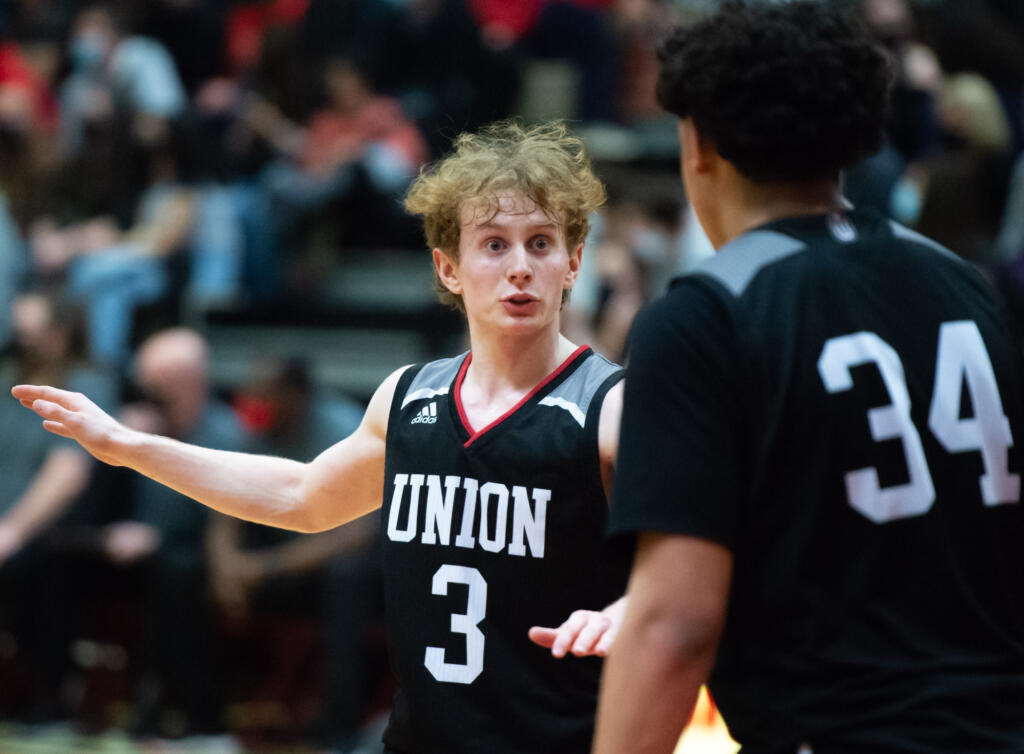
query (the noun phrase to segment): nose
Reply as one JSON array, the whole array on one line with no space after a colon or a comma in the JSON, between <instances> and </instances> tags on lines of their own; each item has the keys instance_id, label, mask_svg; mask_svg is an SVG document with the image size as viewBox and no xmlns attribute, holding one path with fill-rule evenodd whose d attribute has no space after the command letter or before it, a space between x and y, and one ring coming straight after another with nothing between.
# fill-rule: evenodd
<instances>
[{"instance_id":1,"label":"nose","mask_svg":"<svg viewBox=\"0 0 1024 754\"><path fill-rule=\"evenodd\" d=\"M507 276L510 281L519 284L523 284L532 280L532 271L529 254L523 245L517 244L511 250L508 256L508 265L506 269Z\"/></svg>"}]
</instances>

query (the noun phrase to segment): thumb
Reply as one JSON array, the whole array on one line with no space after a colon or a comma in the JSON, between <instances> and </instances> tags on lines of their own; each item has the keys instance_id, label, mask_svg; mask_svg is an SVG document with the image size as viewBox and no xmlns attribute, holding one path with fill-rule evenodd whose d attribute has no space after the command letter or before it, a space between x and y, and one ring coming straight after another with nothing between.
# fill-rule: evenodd
<instances>
[{"instance_id":1,"label":"thumb","mask_svg":"<svg viewBox=\"0 0 1024 754\"><path fill-rule=\"evenodd\" d=\"M557 629L553 628L534 626L529 629L528 635L530 640L539 645L546 648L552 647L557 636Z\"/></svg>"}]
</instances>

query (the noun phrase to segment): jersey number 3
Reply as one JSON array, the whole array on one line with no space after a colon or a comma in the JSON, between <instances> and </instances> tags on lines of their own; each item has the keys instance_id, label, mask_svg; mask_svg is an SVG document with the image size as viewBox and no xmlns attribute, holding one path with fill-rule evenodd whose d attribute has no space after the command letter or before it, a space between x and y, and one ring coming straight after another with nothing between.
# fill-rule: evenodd
<instances>
[{"instance_id":1,"label":"jersey number 3","mask_svg":"<svg viewBox=\"0 0 1024 754\"><path fill-rule=\"evenodd\" d=\"M949 453L980 451L985 473L980 478L981 497L986 506L1018 502L1020 497L1020 476L1008 472L1007 449L1014 445L1009 422L1004 413L991 361L975 321L958 321L943 323L939 335L934 390L927 423L932 433ZM861 332L828 339L816 366L829 394L852 389L851 367L873 362L878 369L889 395L891 404L870 409L867 416L872 438L877 442L900 438L905 453L909 482L881 488L876 467L868 467L848 472L845 477L849 505L878 524L927 513L935 500L935 490L919 433L910 416L911 403L901 360L894 349L873 332ZM964 385L971 399L973 417L960 418L960 408Z\"/></svg>"},{"instance_id":2,"label":"jersey number 3","mask_svg":"<svg viewBox=\"0 0 1024 754\"><path fill-rule=\"evenodd\" d=\"M464 634L466 645L466 663L449 663L445 661L445 651L442 647L427 646L423 663L436 680L451 683L470 684L479 676L483 669L485 636L477 625L486 617L487 583L476 568L444 564L435 572L432 582L432 594L442 596L447 595L449 583L465 584L468 588L466 614L453 613L450 617L451 632Z\"/></svg>"}]
</instances>

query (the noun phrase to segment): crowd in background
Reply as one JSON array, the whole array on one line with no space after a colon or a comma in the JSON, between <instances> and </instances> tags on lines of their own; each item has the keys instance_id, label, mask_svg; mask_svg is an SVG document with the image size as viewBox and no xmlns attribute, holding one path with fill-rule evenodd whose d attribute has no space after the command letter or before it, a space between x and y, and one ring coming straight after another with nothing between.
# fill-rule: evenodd
<instances>
[{"instance_id":1,"label":"crowd in background","mask_svg":"<svg viewBox=\"0 0 1024 754\"><path fill-rule=\"evenodd\" d=\"M585 139L609 190L609 204L594 220L582 276L564 317L567 334L617 360L625 357L631 320L642 304L712 251L685 204L678 176L675 125L655 104L656 46L669 29L715 4L714 0L162 0L93 3L71 0L8 0L0 5L0 335L2 383L47 383L82 391L135 426L206 445L308 459L352 430L362 414L358 404L314 385L310 363L285 352L252 364L250 378L238 385L212 385L202 323L210 311L269 312L308 305L318 281L303 264L311 245L325 243L340 266L349 250L422 246L420 229L402 212L401 197L417 170L446 151L455 135L501 117L566 117ZM352 749L375 702L386 704L386 673L379 662L372 520L324 534L302 537L218 517L147 480L93 464L78 448L42 431L34 417L8 399L0 411L0 718L31 722L68 719L162 737L216 732L243 726L230 702L265 699L262 724L273 726L285 710L308 738L337 751ZM839 0L861 14L893 56L896 84L887 146L844 176L846 194L951 247L990 274L1019 317L1024 311L1024 4L1011 0ZM96 690L103 671L124 687ZM120 699L121 714L95 701Z\"/></svg>"}]
</instances>

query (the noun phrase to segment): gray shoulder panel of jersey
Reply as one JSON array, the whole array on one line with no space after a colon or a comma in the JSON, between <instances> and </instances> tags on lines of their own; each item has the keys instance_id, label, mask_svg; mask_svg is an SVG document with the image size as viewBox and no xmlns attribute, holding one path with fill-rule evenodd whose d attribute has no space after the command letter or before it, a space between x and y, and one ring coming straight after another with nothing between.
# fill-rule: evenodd
<instances>
[{"instance_id":1,"label":"gray shoulder panel of jersey","mask_svg":"<svg viewBox=\"0 0 1024 754\"><path fill-rule=\"evenodd\" d=\"M412 401L431 398L448 393L451 384L458 372L466 355L465 353L458 356L431 362L423 366L411 383L401 405L402 409Z\"/></svg>"},{"instance_id":2,"label":"gray shoulder panel of jersey","mask_svg":"<svg viewBox=\"0 0 1024 754\"><path fill-rule=\"evenodd\" d=\"M738 297L745 289L761 269L782 259L804 250L807 244L790 236L773 231L753 231L737 238L721 247L715 255L709 258L692 273L697 275L704 274L716 279Z\"/></svg>"},{"instance_id":3,"label":"gray shoulder panel of jersey","mask_svg":"<svg viewBox=\"0 0 1024 754\"><path fill-rule=\"evenodd\" d=\"M965 260L951 250L931 239L890 219L890 226L894 236L898 238L919 244L939 253L962 264L967 264Z\"/></svg>"},{"instance_id":4,"label":"gray shoulder panel of jersey","mask_svg":"<svg viewBox=\"0 0 1024 754\"><path fill-rule=\"evenodd\" d=\"M539 405L560 408L568 412L581 427L585 426L587 413L594 396L600 386L608 377L622 368L595 352L565 380L540 401Z\"/></svg>"}]
</instances>

